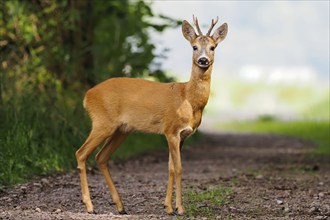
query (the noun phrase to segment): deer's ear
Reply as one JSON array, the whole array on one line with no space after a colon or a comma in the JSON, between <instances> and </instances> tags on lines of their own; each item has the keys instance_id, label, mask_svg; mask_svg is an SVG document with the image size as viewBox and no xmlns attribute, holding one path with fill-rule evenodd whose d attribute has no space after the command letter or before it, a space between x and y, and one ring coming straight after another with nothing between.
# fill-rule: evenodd
<instances>
[{"instance_id":1,"label":"deer's ear","mask_svg":"<svg viewBox=\"0 0 330 220\"><path fill-rule=\"evenodd\" d=\"M212 36L213 40L218 44L225 39L226 36L228 31L228 27L227 23L225 23L220 26L220 27L216 29Z\"/></svg>"},{"instance_id":2,"label":"deer's ear","mask_svg":"<svg viewBox=\"0 0 330 220\"><path fill-rule=\"evenodd\" d=\"M184 20L182 24L182 32L185 38L191 43L194 41L197 36L193 27L185 20Z\"/></svg>"}]
</instances>

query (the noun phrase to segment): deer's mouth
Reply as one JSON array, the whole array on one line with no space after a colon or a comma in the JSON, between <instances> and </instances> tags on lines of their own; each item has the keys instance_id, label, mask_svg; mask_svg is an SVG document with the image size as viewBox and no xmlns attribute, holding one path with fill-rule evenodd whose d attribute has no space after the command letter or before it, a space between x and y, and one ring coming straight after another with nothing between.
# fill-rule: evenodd
<instances>
[{"instance_id":1,"label":"deer's mouth","mask_svg":"<svg viewBox=\"0 0 330 220\"><path fill-rule=\"evenodd\" d=\"M203 64L205 65L201 64L199 64L197 65L201 68L208 68L209 66L210 65Z\"/></svg>"}]
</instances>

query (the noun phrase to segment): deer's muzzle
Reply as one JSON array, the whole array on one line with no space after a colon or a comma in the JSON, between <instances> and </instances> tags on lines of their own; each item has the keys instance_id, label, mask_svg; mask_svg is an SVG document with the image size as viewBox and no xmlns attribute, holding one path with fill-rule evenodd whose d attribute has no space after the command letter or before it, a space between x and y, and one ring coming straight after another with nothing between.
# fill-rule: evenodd
<instances>
[{"instance_id":1,"label":"deer's muzzle","mask_svg":"<svg viewBox=\"0 0 330 220\"><path fill-rule=\"evenodd\" d=\"M208 59L205 57L203 57L199 59L198 60L197 62L200 67L208 67L210 63Z\"/></svg>"}]
</instances>

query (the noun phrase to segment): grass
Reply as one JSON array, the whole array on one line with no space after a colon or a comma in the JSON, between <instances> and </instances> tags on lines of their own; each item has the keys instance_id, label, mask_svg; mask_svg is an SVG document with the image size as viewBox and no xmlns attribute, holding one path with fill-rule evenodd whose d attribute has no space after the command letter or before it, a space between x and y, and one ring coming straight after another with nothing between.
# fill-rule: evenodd
<instances>
[{"instance_id":1,"label":"grass","mask_svg":"<svg viewBox=\"0 0 330 220\"><path fill-rule=\"evenodd\" d=\"M217 126L222 130L236 132L264 133L277 134L290 136L295 137L314 142L316 145L316 147L313 151L314 154L319 155L330 155L330 126L329 121L292 121L286 122L275 120L268 117L264 117L259 120L251 122L234 122L223 124Z\"/></svg>"},{"instance_id":2,"label":"grass","mask_svg":"<svg viewBox=\"0 0 330 220\"><path fill-rule=\"evenodd\" d=\"M76 163L75 152L83 143L87 137L88 132L84 132L86 135L75 134L72 130L65 126L56 134L55 132L52 134L39 129L39 123L37 120L35 128L27 127L23 125L11 129L5 134L0 141L1 146L0 159L0 188L7 185L11 185L29 180L34 176L47 175L66 171L76 168ZM125 159L147 152L158 150L166 150L166 139L159 135L150 135L136 133L129 136L119 149L116 152L111 159ZM90 157L88 161L88 166L95 166L94 156L98 150L96 150Z\"/></svg>"},{"instance_id":3,"label":"grass","mask_svg":"<svg viewBox=\"0 0 330 220\"><path fill-rule=\"evenodd\" d=\"M82 106L79 98L71 98L68 93L65 100L61 99L56 99L51 103L47 103L49 99L43 99L42 97L28 96L23 99L9 101L5 103L7 105L0 105L0 188L29 180L35 176L49 175L70 170L75 169L76 165L75 151L81 146L87 137L90 130L91 124L89 119ZM168 148L164 137L159 135L149 135L136 133L129 136L111 159L126 159L130 157L155 150L164 150ZM95 161L93 157L97 151L90 158L88 162L89 166L95 166Z\"/></svg>"},{"instance_id":4,"label":"grass","mask_svg":"<svg viewBox=\"0 0 330 220\"><path fill-rule=\"evenodd\" d=\"M187 210L186 216L191 217L197 218L206 217L210 219L215 219L215 217L219 215L220 210L220 206L226 204L228 198L232 192L230 188L224 187L216 187L216 188L205 190L207 191L198 192L190 190L184 193L186 212Z\"/></svg>"}]
</instances>

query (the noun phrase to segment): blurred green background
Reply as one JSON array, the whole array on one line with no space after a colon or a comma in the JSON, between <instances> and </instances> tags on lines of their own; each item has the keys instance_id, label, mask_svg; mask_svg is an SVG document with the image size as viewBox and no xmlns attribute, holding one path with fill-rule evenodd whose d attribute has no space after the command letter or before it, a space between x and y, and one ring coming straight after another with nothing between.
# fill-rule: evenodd
<instances>
[{"instance_id":1,"label":"blurred green background","mask_svg":"<svg viewBox=\"0 0 330 220\"><path fill-rule=\"evenodd\" d=\"M164 82L178 80L185 81L189 78L191 59L191 48L181 35L180 22L184 19L191 21L191 14L200 15L200 22L204 28L210 20L208 16L216 17L222 13L221 22L225 19L230 25L228 38L218 50L221 58L215 57L217 65L227 67L222 69L215 65L211 97L205 112L202 129L206 130L281 133L315 141L318 147L314 153L330 155L329 136L329 85L324 77L311 77L308 71L306 80L300 81L299 75L288 83L284 80L272 81L255 75L274 72L274 68L259 70L259 67L236 70L233 65L224 65L240 61L239 51L233 49L235 36L245 40L244 35L236 33L235 13L229 10L233 6L228 3L228 8L221 6L221 10L216 6L204 4L193 2L186 7L184 2L160 1L132 1L124 0L112 1L72 0L34 0L24 1L12 0L0 2L0 187L23 181L37 175L46 175L73 169L76 165L74 153L81 145L87 136L90 128L90 121L82 106L82 100L86 91L96 84L110 77L141 77ZM147 135L133 134L116 153L114 158L124 158L155 149L166 149L165 139L157 135ZM235 60L225 60L226 54ZM291 69L290 73L302 71ZM253 45L259 42L248 42ZM329 72L329 64L327 60L327 67ZM183 12L174 14L178 10Z\"/></svg>"}]
</instances>

